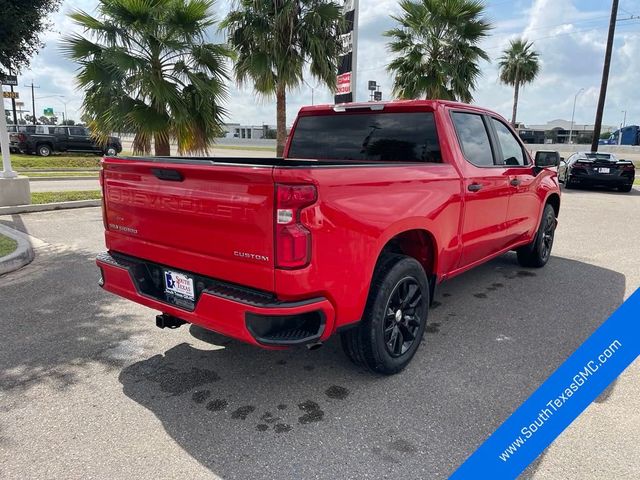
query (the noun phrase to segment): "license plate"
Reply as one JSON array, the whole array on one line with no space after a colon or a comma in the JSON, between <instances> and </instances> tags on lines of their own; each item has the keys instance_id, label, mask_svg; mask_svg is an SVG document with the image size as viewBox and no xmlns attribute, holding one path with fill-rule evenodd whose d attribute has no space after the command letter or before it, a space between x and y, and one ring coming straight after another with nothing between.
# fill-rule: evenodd
<instances>
[{"instance_id":1,"label":"license plate","mask_svg":"<svg viewBox=\"0 0 640 480\"><path fill-rule=\"evenodd\" d=\"M610 168L600 168L598 169L599 173L604 173L606 174L610 173Z\"/></svg>"},{"instance_id":2,"label":"license plate","mask_svg":"<svg viewBox=\"0 0 640 480\"><path fill-rule=\"evenodd\" d=\"M171 271L164 271L165 285L165 293L192 301L195 301L194 283L193 278L187 275Z\"/></svg>"}]
</instances>

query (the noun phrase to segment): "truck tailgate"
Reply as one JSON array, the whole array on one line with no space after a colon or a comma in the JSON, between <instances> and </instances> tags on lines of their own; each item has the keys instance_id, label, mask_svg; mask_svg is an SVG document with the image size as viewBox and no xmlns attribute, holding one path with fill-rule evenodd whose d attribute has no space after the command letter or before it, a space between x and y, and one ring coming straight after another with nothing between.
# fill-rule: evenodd
<instances>
[{"instance_id":1,"label":"truck tailgate","mask_svg":"<svg viewBox=\"0 0 640 480\"><path fill-rule=\"evenodd\" d=\"M103 162L103 183L106 239L109 250L137 257L168 266L174 266L202 275L267 291L273 291L274 275L273 247L274 239L274 195L273 166L251 166L215 163L211 160L134 159L106 158Z\"/></svg>"}]
</instances>

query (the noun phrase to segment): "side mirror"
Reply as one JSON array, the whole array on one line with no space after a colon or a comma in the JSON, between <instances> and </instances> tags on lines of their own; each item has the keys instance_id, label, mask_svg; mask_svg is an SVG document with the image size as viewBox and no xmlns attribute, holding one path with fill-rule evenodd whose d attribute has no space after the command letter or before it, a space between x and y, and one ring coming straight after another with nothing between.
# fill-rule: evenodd
<instances>
[{"instance_id":1,"label":"side mirror","mask_svg":"<svg viewBox=\"0 0 640 480\"><path fill-rule=\"evenodd\" d=\"M535 166L539 168L558 167L562 159L560 156L559 152L545 151L537 151L535 158Z\"/></svg>"}]
</instances>

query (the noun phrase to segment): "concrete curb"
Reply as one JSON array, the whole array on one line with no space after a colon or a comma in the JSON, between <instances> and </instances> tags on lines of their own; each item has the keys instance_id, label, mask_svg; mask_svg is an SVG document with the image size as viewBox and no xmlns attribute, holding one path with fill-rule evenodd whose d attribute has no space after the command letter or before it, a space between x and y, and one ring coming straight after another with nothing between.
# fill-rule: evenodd
<instances>
[{"instance_id":1,"label":"concrete curb","mask_svg":"<svg viewBox=\"0 0 640 480\"><path fill-rule=\"evenodd\" d=\"M33 261L35 254L28 236L22 233L0 224L0 233L14 240L18 243L16 250L12 253L4 257L0 258L0 275L12 272L19 269Z\"/></svg>"},{"instance_id":2,"label":"concrete curb","mask_svg":"<svg viewBox=\"0 0 640 480\"><path fill-rule=\"evenodd\" d=\"M66 176L42 177L30 177L26 175L29 179L30 182L47 181L62 181L85 180L94 180L99 181L99 175L89 176L70 176L64 177Z\"/></svg>"},{"instance_id":3,"label":"concrete curb","mask_svg":"<svg viewBox=\"0 0 640 480\"><path fill-rule=\"evenodd\" d=\"M0 207L0 216L3 215L29 213L69 209L101 206L101 200L85 200L62 202L49 203L45 204L26 205L16 206Z\"/></svg>"},{"instance_id":4,"label":"concrete curb","mask_svg":"<svg viewBox=\"0 0 640 480\"><path fill-rule=\"evenodd\" d=\"M94 172L98 173L102 169L98 168L94 168L89 167L85 168L48 168L42 169L30 168L20 169L19 173L22 175L28 176L29 173L35 173L58 172Z\"/></svg>"}]
</instances>

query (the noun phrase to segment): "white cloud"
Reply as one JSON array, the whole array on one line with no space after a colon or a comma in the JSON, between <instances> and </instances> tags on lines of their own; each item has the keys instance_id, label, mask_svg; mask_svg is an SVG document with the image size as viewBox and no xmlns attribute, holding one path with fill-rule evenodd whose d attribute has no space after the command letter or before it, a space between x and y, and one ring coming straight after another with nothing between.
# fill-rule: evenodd
<instances>
[{"instance_id":1,"label":"white cloud","mask_svg":"<svg viewBox=\"0 0 640 480\"><path fill-rule=\"evenodd\" d=\"M608 22L608 4L588 11L579 0L521 0L513 2L489 2L489 16L496 27L483 46L494 61L482 64L483 75L474 96L476 102L508 116L511 112L512 88L499 84L496 60L509 40L522 35L535 41L535 47L541 54L542 68L539 78L522 91L518 117L520 121L536 124L555 118L570 118L575 92L581 88L586 88L577 101L576 118L577 123L593 123L598 95ZM31 70L21 75L20 84L24 85L33 79L41 88L35 96L65 95L69 101L68 108L70 115L77 118L82 94L75 89L74 76L75 65L63 58L58 45L61 35L77 29L66 15L75 8L93 11L97 0L74 0L64 2L62 9L51 18L57 27L45 37L47 46L33 61ZM361 1L358 89L358 100L368 99L367 80L376 80L381 85L385 99L391 95L392 79L385 69L390 59L382 33L394 25L390 15L399 12L398 0ZM605 123L618 124L622 117L621 110L628 110L628 122L640 124L640 102L635 101L640 68L640 36L638 22L619 22L605 113ZM231 84L227 108L230 113L230 120L253 124L275 123L274 100L257 97L250 87L240 88ZM300 106L311 103L311 88L304 86L288 94L288 118L291 123ZM315 103L332 103L332 94L321 86L315 93ZM56 97L37 102L38 113L46 105L62 110L62 104ZM216 7L216 18L222 19L233 0L220 0ZM30 109L30 90L19 87L21 97ZM308 83L315 86L316 82L308 77Z\"/></svg>"}]
</instances>

